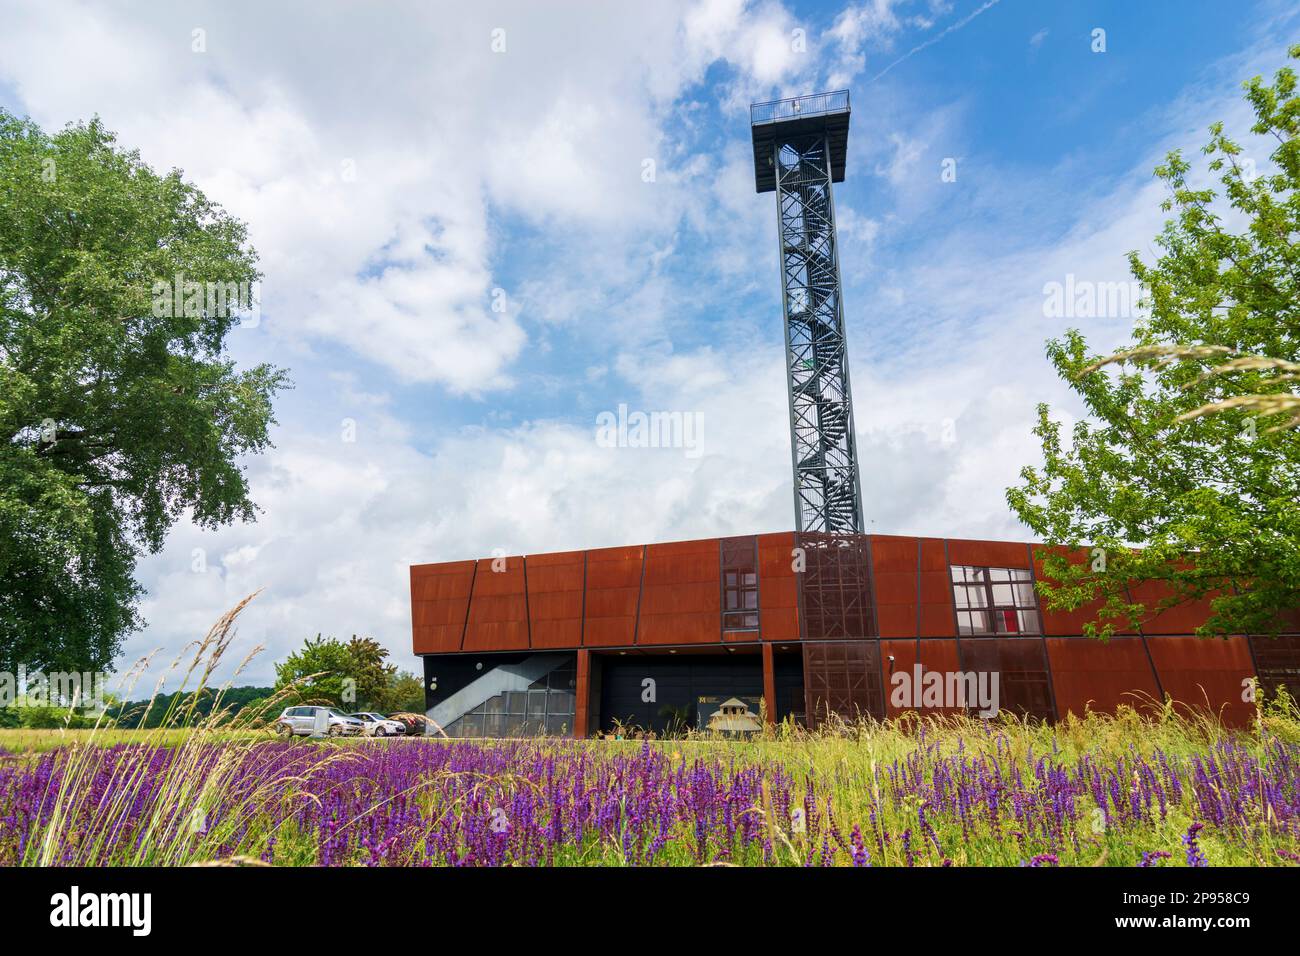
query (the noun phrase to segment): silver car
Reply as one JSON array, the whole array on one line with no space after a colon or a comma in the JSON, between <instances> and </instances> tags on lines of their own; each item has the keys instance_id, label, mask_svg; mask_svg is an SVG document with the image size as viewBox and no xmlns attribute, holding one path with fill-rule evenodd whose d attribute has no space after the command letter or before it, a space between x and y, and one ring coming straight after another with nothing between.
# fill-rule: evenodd
<instances>
[{"instance_id":1,"label":"silver car","mask_svg":"<svg viewBox=\"0 0 1300 956\"><path fill-rule=\"evenodd\" d=\"M329 707L304 705L286 708L275 723L275 730L279 735L287 738L296 735L326 734L330 736L357 736L365 733L365 724L357 719L343 714Z\"/></svg>"},{"instance_id":2,"label":"silver car","mask_svg":"<svg viewBox=\"0 0 1300 956\"><path fill-rule=\"evenodd\" d=\"M349 716L361 721L364 727L364 731L367 735L381 737L404 735L406 728L401 722L389 719L383 715L376 712L357 712Z\"/></svg>"}]
</instances>

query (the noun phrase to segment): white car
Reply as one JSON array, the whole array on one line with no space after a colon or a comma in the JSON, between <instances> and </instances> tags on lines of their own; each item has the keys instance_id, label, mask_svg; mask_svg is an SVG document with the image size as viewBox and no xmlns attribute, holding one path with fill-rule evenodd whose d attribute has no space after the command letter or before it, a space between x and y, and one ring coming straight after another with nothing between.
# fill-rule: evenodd
<instances>
[{"instance_id":1,"label":"white car","mask_svg":"<svg viewBox=\"0 0 1300 956\"><path fill-rule=\"evenodd\" d=\"M285 737L323 733L333 736L351 736L365 733L363 722L355 718L346 716L331 708L320 706L296 706L285 709L274 725L277 733Z\"/></svg>"},{"instance_id":2,"label":"white car","mask_svg":"<svg viewBox=\"0 0 1300 956\"><path fill-rule=\"evenodd\" d=\"M348 715L364 724L364 733L369 736L385 737L405 734L406 728L401 722L389 719L381 714L373 712L359 712Z\"/></svg>"}]
</instances>

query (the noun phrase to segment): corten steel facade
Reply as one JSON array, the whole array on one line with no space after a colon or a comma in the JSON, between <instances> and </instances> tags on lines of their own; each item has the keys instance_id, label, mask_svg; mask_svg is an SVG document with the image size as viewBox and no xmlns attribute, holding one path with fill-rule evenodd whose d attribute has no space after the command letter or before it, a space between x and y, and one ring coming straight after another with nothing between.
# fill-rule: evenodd
<instances>
[{"instance_id":1,"label":"corten steel facade","mask_svg":"<svg viewBox=\"0 0 1300 956\"><path fill-rule=\"evenodd\" d=\"M1300 620L1282 637L1197 638L1193 632L1209 613L1206 605L1183 605L1163 612L1103 644L1080 635L1094 608L1065 614L1043 608L1033 590L1043 568L1027 543L869 535L833 535L789 532L412 566L411 570L414 653L424 657L428 713L455 736L588 735L620 724L658 730L697 723L696 701L732 698L760 700L768 717L817 725L827 714L893 716L903 711L892 702L892 677L899 672L997 672L1000 708L1049 720L1127 704L1140 708L1167 695L1184 706L1213 709L1231 723L1246 723L1254 707L1242 695L1249 677L1270 691L1282 683L1300 690ZM1133 597L1151 602L1160 596L1154 584L1133 588ZM645 700L646 681L653 681L654 701Z\"/></svg>"}]
</instances>

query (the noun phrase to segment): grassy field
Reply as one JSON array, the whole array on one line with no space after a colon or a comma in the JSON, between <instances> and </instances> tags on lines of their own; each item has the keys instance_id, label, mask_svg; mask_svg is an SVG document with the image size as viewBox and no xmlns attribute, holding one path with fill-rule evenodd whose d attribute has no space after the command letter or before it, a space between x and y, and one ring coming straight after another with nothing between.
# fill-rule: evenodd
<instances>
[{"instance_id":1,"label":"grassy field","mask_svg":"<svg viewBox=\"0 0 1300 956\"><path fill-rule=\"evenodd\" d=\"M1129 710L1051 725L952 718L858 723L811 734L787 727L755 739L460 741L414 740L274 741L269 733L209 723L195 728L152 731L0 731L0 852L0 864L182 864L235 858L281 865L771 865L976 866L1300 864L1300 720L1290 704L1258 717L1250 729L1231 731L1210 718L1165 713L1147 718Z\"/></svg>"},{"instance_id":2,"label":"grassy field","mask_svg":"<svg viewBox=\"0 0 1300 956\"><path fill-rule=\"evenodd\" d=\"M233 861L265 865L750 866L1294 866L1300 863L1300 711L1287 696L1259 708L1249 727L1230 731L1209 715L1179 714L1170 705L1141 716L1131 709L1048 725L1019 722L1005 713L992 720L914 717L828 726L812 734L787 725L755 738L482 741L408 740L278 740L254 726L260 715L222 710L218 693L213 717L192 722L193 706L173 701L169 730L0 731L0 865L179 865ZM241 604L222 618L201 643L186 673L204 684L227 649ZM285 700L267 701L266 714L278 713Z\"/></svg>"}]
</instances>

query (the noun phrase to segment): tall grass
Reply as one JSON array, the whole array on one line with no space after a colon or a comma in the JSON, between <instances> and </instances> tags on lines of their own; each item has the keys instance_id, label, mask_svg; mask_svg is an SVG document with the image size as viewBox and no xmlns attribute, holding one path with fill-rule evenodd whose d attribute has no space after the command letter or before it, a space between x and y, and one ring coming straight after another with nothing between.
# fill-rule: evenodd
<instances>
[{"instance_id":1,"label":"tall grass","mask_svg":"<svg viewBox=\"0 0 1300 956\"><path fill-rule=\"evenodd\" d=\"M1249 729L1231 730L1209 713L1178 712L1173 705L1084 716L1049 726L1003 714L994 719L908 715L884 721L831 721L812 732L787 723L749 739L692 734L659 740L483 742L429 740L277 742L255 725L282 706L294 687L256 709L232 714L219 697L209 716L200 717L195 703L228 651L244 600L220 619L177 668L190 695L175 695L163 726L150 730L51 731L33 741L30 754L0 758L0 862L33 865L181 865L239 858L286 864L522 864L589 865L737 863L745 864L1008 865L1039 863L1129 866L1139 862L1280 865L1300 864L1300 711L1286 695L1259 707Z\"/></svg>"}]
</instances>

